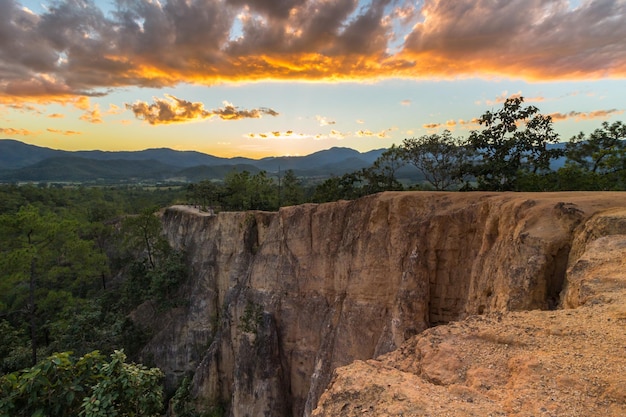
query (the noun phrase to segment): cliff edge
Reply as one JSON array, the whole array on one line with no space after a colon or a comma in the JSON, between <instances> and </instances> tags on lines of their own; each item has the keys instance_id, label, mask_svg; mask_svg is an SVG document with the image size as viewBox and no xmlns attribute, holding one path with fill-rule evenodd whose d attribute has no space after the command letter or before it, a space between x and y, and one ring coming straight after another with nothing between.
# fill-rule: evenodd
<instances>
[{"instance_id":1,"label":"cliff edge","mask_svg":"<svg viewBox=\"0 0 626 417\"><path fill-rule=\"evenodd\" d=\"M206 214L184 206L171 207L163 213L164 230L171 244L187 253L193 278L186 289L188 304L153 320L154 337L144 350L167 374L172 387L186 374L193 373L191 395L201 410L222 403L232 416L387 415L473 415L508 415L526 408L523 397L551 393L558 404L565 385L583 408L592 406L576 394L591 387L573 377L586 368L572 368L571 377L558 379L557 356L576 358L586 367L589 343L609 346L594 363L613 368L616 384L587 375L590 384L599 383L595 396L608 395L597 407L623 403L623 361L624 345L617 335L621 311L616 297L619 280L600 281L587 278L600 256L606 269L617 252L604 252L604 239L619 251L620 209L626 207L626 193L454 193L394 192L375 195L353 201L285 207L276 213L261 212ZM548 403L536 410L557 415L584 415L560 413ZM597 316L603 327L591 326ZM538 392L540 383L551 387Z\"/></svg>"}]
</instances>

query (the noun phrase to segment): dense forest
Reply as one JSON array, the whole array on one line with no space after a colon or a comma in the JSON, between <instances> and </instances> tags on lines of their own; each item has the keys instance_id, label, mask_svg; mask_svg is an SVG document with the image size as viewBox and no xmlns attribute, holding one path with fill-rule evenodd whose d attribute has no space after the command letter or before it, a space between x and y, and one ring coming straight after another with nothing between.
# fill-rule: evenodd
<instances>
[{"instance_id":1,"label":"dense forest","mask_svg":"<svg viewBox=\"0 0 626 417\"><path fill-rule=\"evenodd\" d=\"M193 204L206 211L275 210L282 206L349 199L388 190L478 190L505 191L626 190L626 125L620 122L605 123L589 134L581 133L564 143L554 131L551 118L540 114L536 107L524 106L522 97L507 100L499 111L484 113L479 120L481 127L466 138L453 137L451 131L407 139L385 151L371 167L316 183L297 177L291 169L274 176L264 172L232 171L221 181L207 179L187 186L150 188L135 186L118 187L26 185L0 185L0 416L86 416L113 415L159 415L163 406L160 370L133 363L150 335L127 317L136 307L150 299L163 310L183 304L177 293L188 277L184 253L175 252L162 237L159 218L153 214L171 204ZM398 172L409 164L421 172L421 181L408 183L399 179ZM194 412L180 405L181 415L194 416Z\"/></svg>"}]
</instances>

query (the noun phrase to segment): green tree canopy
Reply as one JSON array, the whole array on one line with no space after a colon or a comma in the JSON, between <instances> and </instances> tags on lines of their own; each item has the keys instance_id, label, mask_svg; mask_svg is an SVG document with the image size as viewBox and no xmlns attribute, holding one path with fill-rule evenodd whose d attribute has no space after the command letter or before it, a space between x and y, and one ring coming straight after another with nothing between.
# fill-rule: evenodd
<instances>
[{"instance_id":1,"label":"green tree canopy","mask_svg":"<svg viewBox=\"0 0 626 417\"><path fill-rule=\"evenodd\" d=\"M47 416L64 417L108 417L112 416L125 417L155 417L160 415L163 408L162 372L157 368L149 369L141 365L125 362L127 356L121 351L115 351L108 360L98 352L96 351L77 358L69 352L57 353L39 362L35 366L0 377L0 417L43 417Z\"/></svg>"},{"instance_id":2,"label":"green tree canopy","mask_svg":"<svg viewBox=\"0 0 626 417\"><path fill-rule=\"evenodd\" d=\"M523 106L523 96L506 99L502 109L495 112L488 111L479 118L479 124L485 127L482 131L472 131L467 141L468 148L474 151L477 156L472 163L466 165L464 172L475 177L480 189L499 191L517 190L517 179L520 172L526 172L537 174L550 171L550 161L562 155L562 150L555 148L548 148L548 144L554 144L558 142L558 135L553 131L551 117L540 114L538 108L534 106Z\"/></svg>"},{"instance_id":3,"label":"green tree canopy","mask_svg":"<svg viewBox=\"0 0 626 417\"><path fill-rule=\"evenodd\" d=\"M566 146L565 154L568 162L579 166L584 170L599 174L617 170L624 168L622 161L624 158L626 134L626 125L619 121L612 124L605 122L602 123L602 127L595 130L587 136L582 132L570 139Z\"/></svg>"},{"instance_id":4,"label":"green tree canopy","mask_svg":"<svg viewBox=\"0 0 626 417\"><path fill-rule=\"evenodd\" d=\"M468 150L461 144L461 140L453 137L450 131L446 129L442 134L435 134L427 135L416 138L405 139L401 147L403 158L417 168L422 174L427 182L439 191L448 189L460 183L461 176L461 169L468 160Z\"/></svg>"}]
</instances>

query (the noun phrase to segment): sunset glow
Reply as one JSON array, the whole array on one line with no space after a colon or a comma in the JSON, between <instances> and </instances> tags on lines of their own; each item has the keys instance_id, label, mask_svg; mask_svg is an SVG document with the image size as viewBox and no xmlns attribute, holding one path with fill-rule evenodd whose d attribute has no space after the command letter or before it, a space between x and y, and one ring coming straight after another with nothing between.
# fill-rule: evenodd
<instances>
[{"instance_id":1,"label":"sunset glow","mask_svg":"<svg viewBox=\"0 0 626 417\"><path fill-rule=\"evenodd\" d=\"M0 137L61 149L135 150L159 147L196 150L221 156L259 156L305 154L339 145L363 151L399 144L405 138L447 129L462 137L478 127L475 120L485 111L498 107L508 96L521 95L552 117L563 141L581 131L592 131L603 121L625 120L626 64L626 0L569 1L565 0L461 0L457 1L355 0L115 0L0 0Z\"/></svg>"}]
</instances>

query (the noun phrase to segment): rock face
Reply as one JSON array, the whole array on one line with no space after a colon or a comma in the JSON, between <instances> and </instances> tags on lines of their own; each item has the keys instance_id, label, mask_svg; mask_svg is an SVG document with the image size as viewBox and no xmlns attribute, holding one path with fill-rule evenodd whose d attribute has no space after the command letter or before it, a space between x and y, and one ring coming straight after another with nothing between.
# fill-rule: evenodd
<instances>
[{"instance_id":1,"label":"rock face","mask_svg":"<svg viewBox=\"0 0 626 417\"><path fill-rule=\"evenodd\" d=\"M604 396L598 387L596 407L624 400L618 386L590 374L587 382L581 382L571 374L558 380L552 359L566 354L556 348L540 356L553 339L574 358L582 352L570 344L579 333L596 337L599 346L607 337L590 328L578 329L579 324L597 312L583 308L555 311L564 287L563 304L568 308L602 301L617 283L588 280L586 273L603 251L590 249L614 228L612 209L626 206L626 193L557 193L551 194L402 192L378 194L354 201L282 208L279 212L221 213L215 217L178 205L163 212L164 231L171 243L188 254L193 278L186 289L188 305L158 319L155 336L143 352L167 373L170 388L186 373L193 373L192 394L200 410L223 403L231 416L326 416L351 415L443 415L425 397L460 400L450 415L505 415L513 410L526 410L524 399L537 393L559 396L565 388L574 394L590 388L594 381L601 387L616 387ZM541 407L560 416L557 398ZM611 333L619 321L617 316L603 315ZM624 343L611 357L624 356ZM494 352L505 349L508 356L494 357ZM517 343L521 332L532 339ZM465 319L459 322L425 330L431 326ZM479 405L489 412L471 414ZM540 384L552 384L543 392L538 392ZM610 240L616 252L621 243ZM582 398L579 407L590 407Z\"/></svg>"},{"instance_id":2,"label":"rock face","mask_svg":"<svg viewBox=\"0 0 626 417\"><path fill-rule=\"evenodd\" d=\"M538 311L490 313L430 329L406 342L400 349L374 360L360 361L337 369L328 390L323 394L312 416L452 416L626 416L626 274L626 208L596 214L576 231L562 296L562 308L554 311Z\"/></svg>"}]
</instances>

